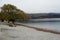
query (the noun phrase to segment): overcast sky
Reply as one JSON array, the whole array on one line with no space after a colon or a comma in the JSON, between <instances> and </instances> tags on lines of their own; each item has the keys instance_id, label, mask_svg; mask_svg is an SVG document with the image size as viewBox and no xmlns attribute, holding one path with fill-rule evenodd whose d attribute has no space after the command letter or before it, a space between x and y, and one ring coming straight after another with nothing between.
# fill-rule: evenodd
<instances>
[{"instance_id":1,"label":"overcast sky","mask_svg":"<svg viewBox=\"0 0 60 40\"><path fill-rule=\"evenodd\" d=\"M43 12L47 13L52 12L56 12L60 13L60 0L0 0L0 6L1 6L5 4L12 4L16 6L20 9L26 12L27 13L45 13Z\"/></svg>"}]
</instances>

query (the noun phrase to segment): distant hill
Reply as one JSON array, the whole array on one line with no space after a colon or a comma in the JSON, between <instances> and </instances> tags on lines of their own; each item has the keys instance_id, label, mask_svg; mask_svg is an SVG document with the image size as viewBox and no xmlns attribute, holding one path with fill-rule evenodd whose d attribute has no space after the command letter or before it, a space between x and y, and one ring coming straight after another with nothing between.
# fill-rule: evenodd
<instances>
[{"instance_id":1,"label":"distant hill","mask_svg":"<svg viewBox=\"0 0 60 40\"><path fill-rule=\"evenodd\" d=\"M60 18L60 13L30 13L32 14L28 14L32 19L36 19L47 18Z\"/></svg>"}]
</instances>

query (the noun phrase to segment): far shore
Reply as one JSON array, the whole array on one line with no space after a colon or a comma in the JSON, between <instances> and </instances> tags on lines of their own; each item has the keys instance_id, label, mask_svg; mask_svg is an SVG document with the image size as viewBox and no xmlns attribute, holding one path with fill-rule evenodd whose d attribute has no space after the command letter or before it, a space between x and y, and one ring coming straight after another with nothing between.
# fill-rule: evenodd
<instances>
[{"instance_id":1,"label":"far shore","mask_svg":"<svg viewBox=\"0 0 60 40\"><path fill-rule=\"evenodd\" d=\"M60 31L53 30L49 29L39 28L27 25L21 24L17 22L15 24L5 22L1 23L0 24L5 25L12 25L13 27L16 26L14 27L21 26L29 28L34 29L38 31L48 32L51 33L56 34L60 34Z\"/></svg>"}]
</instances>

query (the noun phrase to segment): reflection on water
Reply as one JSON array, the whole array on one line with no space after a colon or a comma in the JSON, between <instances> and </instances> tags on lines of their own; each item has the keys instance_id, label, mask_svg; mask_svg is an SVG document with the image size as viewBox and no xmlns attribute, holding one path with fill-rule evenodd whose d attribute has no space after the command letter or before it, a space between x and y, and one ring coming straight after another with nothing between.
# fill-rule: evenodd
<instances>
[{"instance_id":1,"label":"reflection on water","mask_svg":"<svg viewBox=\"0 0 60 40\"><path fill-rule=\"evenodd\" d=\"M36 27L40 28L38 27L42 28L40 27L45 28L58 30L60 31L60 23L60 18L58 19L59 18L55 19L51 19L51 20L55 20L55 21L42 21L44 22L38 21L36 21L32 22L34 21L25 23L24 24ZM58 20L59 20L58 22L57 20ZM45 18L45 20L46 20L46 19Z\"/></svg>"},{"instance_id":2,"label":"reflection on water","mask_svg":"<svg viewBox=\"0 0 60 40\"><path fill-rule=\"evenodd\" d=\"M33 22L48 22L46 21L53 22L60 21L60 18L44 18L42 19L32 19L28 21Z\"/></svg>"}]
</instances>

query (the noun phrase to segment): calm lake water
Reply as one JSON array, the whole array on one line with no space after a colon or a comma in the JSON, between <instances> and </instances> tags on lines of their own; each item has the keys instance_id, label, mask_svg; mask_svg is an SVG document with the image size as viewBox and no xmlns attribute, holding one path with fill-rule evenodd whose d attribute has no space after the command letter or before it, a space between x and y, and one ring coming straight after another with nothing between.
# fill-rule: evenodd
<instances>
[{"instance_id":1,"label":"calm lake water","mask_svg":"<svg viewBox=\"0 0 60 40\"><path fill-rule=\"evenodd\" d=\"M49 19L46 21L41 22L41 21L30 22L24 23L23 24L29 25L34 27L43 28L51 29L55 30L59 30L60 32L60 18L52 18L54 19ZM41 20L47 20L45 19L38 19ZM50 22L50 20L51 20L51 21ZM53 21L52 22L52 20L53 20Z\"/></svg>"}]
</instances>

